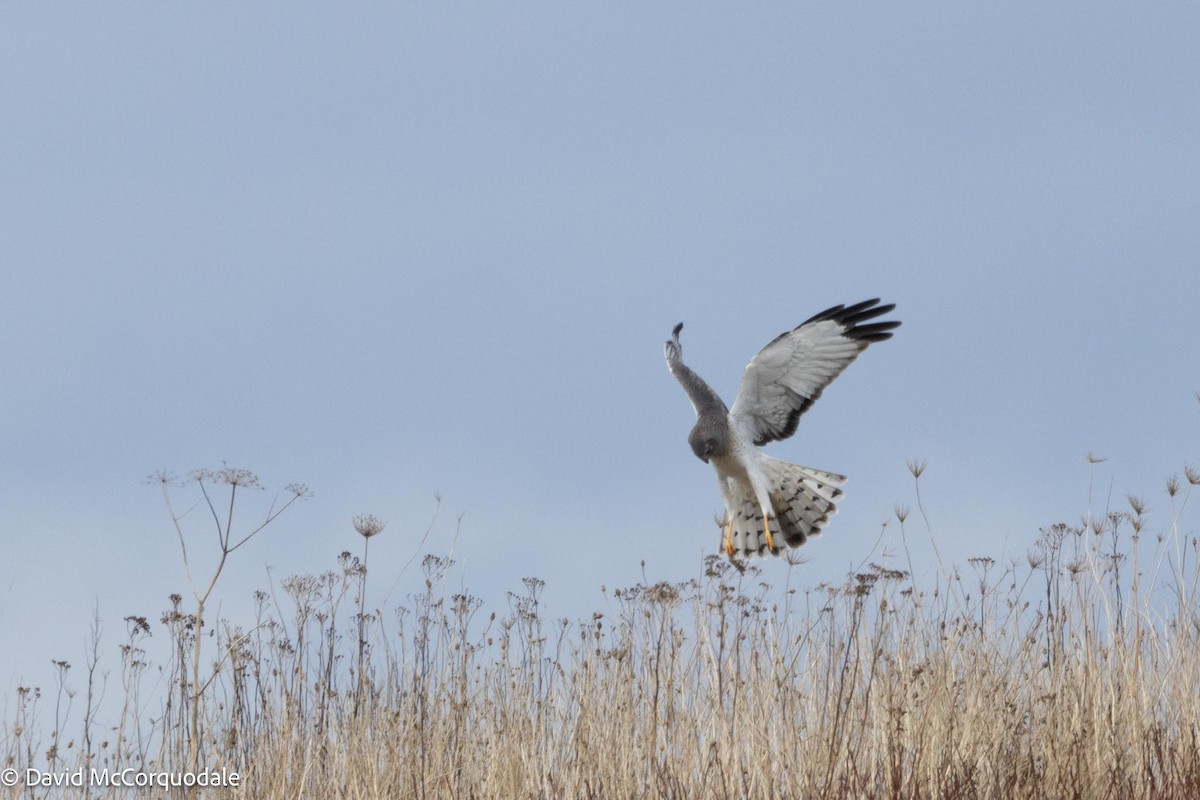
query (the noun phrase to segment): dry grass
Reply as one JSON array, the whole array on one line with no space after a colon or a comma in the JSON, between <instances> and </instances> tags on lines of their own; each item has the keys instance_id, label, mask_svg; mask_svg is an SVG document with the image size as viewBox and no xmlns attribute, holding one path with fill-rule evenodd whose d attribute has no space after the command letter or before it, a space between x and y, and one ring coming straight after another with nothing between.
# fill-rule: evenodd
<instances>
[{"instance_id":1,"label":"dry grass","mask_svg":"<svg viewBox=\"0 0 1200 800\"><path fill-rule=\"evenodd\" d=\"M359 615L367 558L344 553L335 572L284 580L275 594L259 593L257 618L242 628L222 620L204 646L211 667L197 671L197 621L177 597L161 622L173 645L163 669L170 691L147 709L142 686L152 667L143 651L148 623L133 617L122 653L124 704L105 742L85 736L94 725L84 712L84 733L67 747L66 719L56 712L49 739L36 731L56 697L24 689L0 729L0 766L65 770L79 766L184 769L191 761L240 771L244 789L210 791L208 795L256 798L621 798L625 797L1200 798L1200 622L1195 597L1200 571L1195 534L1179 529L1187 495L1200 478L1191 471L1168 486L1173 515L1153 529L1142 501L1131 497L1128 511L1046 529L1017 564L980 558L914 589L907 571L872 564L842 584L801 591L764 586L753 568L743 575L715 557L692 583L634 586L603 597L608 612L580 622L548 619L540 603L541 581L529 577L505 609L488 612L477 598L445 592L446 559L426 556L424 590L398 609ZM792 580L802 574L771 565L771 573ZM110 789L91 796L129 797L129 789ZM384 523L360 517L373 536ZM904 542L907 513L896 509ZM17 796L55 796L39 789Z\"/></svg>"}]
</instances>

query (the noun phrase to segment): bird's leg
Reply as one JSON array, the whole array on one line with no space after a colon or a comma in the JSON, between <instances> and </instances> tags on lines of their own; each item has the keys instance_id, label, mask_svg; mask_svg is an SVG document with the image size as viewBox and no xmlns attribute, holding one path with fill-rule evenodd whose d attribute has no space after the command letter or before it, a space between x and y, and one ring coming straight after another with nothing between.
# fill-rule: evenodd
<instances>
[{"instance_id":1,"label":"bird's leg","mask_svg":"<svg viewBox=\"0 0 1200 800\"><path fill-rule=\"evenodd\" d=\"M732 541L732 517L727 514L724 529L724 547L726 554L731 558L734 554L734 549Z\"/></svg>"},{"instance_id":2,"label":"bird's leg","mask_svg":"<svg viewBox=\"0 0 1200 800\"><path fill-rule=\"evenodd\" d=\"M762 520L763 520L764 535L767 547L772 554L778 553L774 544L772 535L769 529L769 516L764 509Z\"/></svg>"}]
</instances>

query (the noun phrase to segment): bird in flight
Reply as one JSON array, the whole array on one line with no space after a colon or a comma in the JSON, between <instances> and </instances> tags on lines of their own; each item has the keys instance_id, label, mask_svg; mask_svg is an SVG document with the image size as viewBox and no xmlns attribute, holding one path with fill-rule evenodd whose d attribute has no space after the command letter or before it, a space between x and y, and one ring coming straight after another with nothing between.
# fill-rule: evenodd
<instances>
[{"instance_id":1,"label":"bird in flight","mask_svg":"<svg viewBox=\"0 0 1200 800\"><path fill-rule=\"evenodd\" d=\"M780 554L780 541L793 549L819 533L835 513L845 476L793 464L767 456L759 448L769 442L786 439L796 431L800 416L817 400L828 385L872 343L891 338L900 321L868 322L894 310L894 304L880 305L876 298L849 306L839 305L825 310L768 343L746 366L738 394L731 410L710 387L683 362L679 335L684 324L679 322L663 349L669 369L686 391L698 418L687 440L696 456L715 468L726 511L722 523L724 552L736 562L757 555Z\"/></svg>"}]
</instances>

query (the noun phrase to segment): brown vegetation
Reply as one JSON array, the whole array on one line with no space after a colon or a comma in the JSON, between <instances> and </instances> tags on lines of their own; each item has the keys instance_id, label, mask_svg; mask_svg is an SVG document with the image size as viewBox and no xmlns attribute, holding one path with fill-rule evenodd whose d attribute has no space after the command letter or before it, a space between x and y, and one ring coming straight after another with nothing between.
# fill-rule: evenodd
<instances>
[{"instance_id":1,"label":"brown vegetation","mask_svg":"<svg viewBox=\"0 0 1200 800\"><path fill-rule=\"evenodd\" d=\"M1200 621L1195 597L1200 570L1195 533L1180 530L1180 514L1199 475L1167 484L1173 515L1152 532L1144 502L1129 497L1129 510L1047 528L1018 564L980 558L914 588L907 570L872 563L839 585L800 590L762 585L754 568L742 574L715 556L695 581L618 589L603 599L609 611L578 622L548 619L541 604L542 581L528 577L504 610L488 611L476 597L448 593L442 579L450 562L432 555L423 559L424 591L396 610L360 613L366 559L343 553L336 571L282 581L280 602L260 592L257 618L244 627L222 620L204 646L211 670L198 670L198 621L178 596L160 622L172 641L161 708L145 709L147 621L131 617L123 655L124 707L105 742L84 736L70 742L58 715L49 742L29 723L52 698L25 689L0 729L0 767L186 769L191 761L241 772L244 788L205 794L252 798L709 798L1194 798L1200 796ZM357 521L365 543L384 523L365 516ZM92 796L129 797L128 790L92 790ZM771 563L788 582L801 574ZM56 796L47 788L11 796ZM909 513L897 508L901 533Z\"/></svg>"}]
</instances>

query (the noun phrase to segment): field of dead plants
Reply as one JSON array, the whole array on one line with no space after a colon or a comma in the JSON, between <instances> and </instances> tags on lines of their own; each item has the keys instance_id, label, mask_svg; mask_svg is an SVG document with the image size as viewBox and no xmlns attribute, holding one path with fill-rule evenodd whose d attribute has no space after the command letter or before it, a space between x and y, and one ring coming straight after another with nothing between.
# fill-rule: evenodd
<instances>
[{"instance_id":1,"label":"field of dead plants","mask_svg":"<svg viewBox=\"0 0 1200 800\"><path fill-rule=\"evenodd\" d=\"M160 619L127 618L115 719L89 719L93 683L86 666L61 664L39 689L21 687L0 724L0 769L16 770L20 785L0 789L0 797L132 797L135 790L106 784L67 789L23 785L28 773L237 771L241 785L170 796L269 798L1200 798L1200 614L1196 613L1200 555L1186 504L1200 477L1190 469L1167 483L1152 515L1143 499L1127 497L1120 510L1042 529L1020 559L975 558L914 587L904 552L866 563L840 585L802 586L803 568L777 569L740 571L716 556L693 581L607 590L590 620L555 620L542 607L542 581L527 577L500 608L446 587L447 558L423 557L424 589L389 610L361 610L370 568L368 545L384 524L369 515L354 520L364 547L326 574L291 577L258 594L254 619L214 619L208 602L226 560L243 540L215 519L223 549L216 575L194 575L184 547L191 594L175 597ZM220 511L257 480L248 472L197 473L187 488L161 478L169 509L174 492L198 490ZM902 543L926 532L920 514L898 506L891 522ZM152 660L145 647L151 630L171 640L166 662ZM80 688L70 716L58 712L67 675Z\"/></svg>"}]
</instances>

